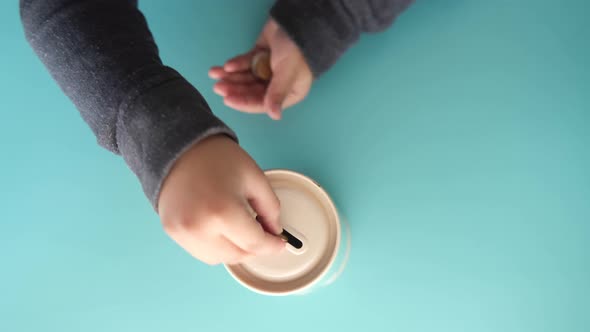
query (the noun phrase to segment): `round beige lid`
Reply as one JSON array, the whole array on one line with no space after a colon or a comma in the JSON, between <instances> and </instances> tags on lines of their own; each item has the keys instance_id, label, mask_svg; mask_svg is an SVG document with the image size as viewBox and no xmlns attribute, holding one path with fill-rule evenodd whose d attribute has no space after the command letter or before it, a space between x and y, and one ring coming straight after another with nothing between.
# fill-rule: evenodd
<instances>
[{"instance_id":1,"label":"round beige lid","mask_svg":"<svg viewBox=\"0 0 590 332\"><path fill-rule=\"evenodd\" d=\"M310 286L323 277L334 260L340 241L340 224L338 214L334 205L326 192L314 181L296 172L285 170L269 170L266 174L281 203L281 214L280 221L290 240L283 252L274 256L256 257L242 264L227 266L228 271L240 282L245 286L255 291L262 293L276 295L286 294L300 291Z\"/></svg>"}]
</instances>

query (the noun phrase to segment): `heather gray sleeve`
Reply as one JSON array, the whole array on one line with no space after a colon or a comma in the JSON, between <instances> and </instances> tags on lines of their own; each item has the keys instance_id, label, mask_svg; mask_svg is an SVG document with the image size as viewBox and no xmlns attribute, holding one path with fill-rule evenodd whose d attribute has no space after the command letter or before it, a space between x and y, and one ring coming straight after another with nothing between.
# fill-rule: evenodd
<instances>
[{"instance_id":1,"label":"heather gray sleeve","mask_svg":"<svg viewBox=\"0 0 590 332\"><path fill-rule=\"evenodd\" d=\"M271 9L271 15L301 49L316 78L329 69L350 46L357 41L360 35L365 32L375 32L383 30L392 24L396 17L401 14L414 0L278 0Z\"/></svg>"},{"instance_id":2,"label":"heather gray sleeve","mask_svg":"<svg viewBox=\"0 0 590 332\"><path fill-rule=\"evenodd\" d=\"M187 148L206 137L216 134L225 134L235 139L234 133L216 117L212 114L206 102L196 89L173 69L162 64L158 54L158 50L143 16L137 8L137 1L121 0L20 0L20 11L26 37L32 47L66 95L72 100L96 136L99 144L111 151L121 155L139 179L147 196L156 209L161 185L173 163Z\"/></svg>"}]
</instances>

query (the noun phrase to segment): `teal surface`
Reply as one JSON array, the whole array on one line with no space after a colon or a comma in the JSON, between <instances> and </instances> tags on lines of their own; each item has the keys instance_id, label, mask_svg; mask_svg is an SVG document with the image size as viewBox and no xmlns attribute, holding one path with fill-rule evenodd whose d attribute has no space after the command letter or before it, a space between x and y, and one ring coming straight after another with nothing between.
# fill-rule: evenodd
<instances>
[{"instance_id":1,"label":"teal surface","mask_svg":"<svg viewBox=\"0 0 590 332\"><path fill-rule=\"evenodd\" d=\"M90 131L33 54L22 36L16 1L2 1L0 7L1 50L0 55L0 170L0 331L112 331L409 331L547 331L590 332L590 86L590 4L585 1L418 1L388 32L365 37L324 77L315 84L308 100L287 112L281 123L228 110L212 92L206 69L249 47L263 24L270 1L151 1L141 3L165 60L201 89L214 111L239 132L243 145L264 168L282 167L298 170L318 180L333 196L353 228L353 251L346 271L333 286L302 297L272 298L252 294L233 281L222 267L208 267L192 259L166 237L133 175L119 158L98 147Z\"/></svg>"}]
</instances>

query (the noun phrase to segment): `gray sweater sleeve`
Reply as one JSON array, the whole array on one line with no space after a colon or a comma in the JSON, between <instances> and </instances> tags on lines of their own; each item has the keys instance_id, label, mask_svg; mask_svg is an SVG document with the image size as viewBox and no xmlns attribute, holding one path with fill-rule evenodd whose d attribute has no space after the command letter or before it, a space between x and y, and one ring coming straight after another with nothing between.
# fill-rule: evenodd
<instances>
[{"instance_id":1,"label":"gray sweater sleeve","mask_svg":"<svg viewBox=\"0 0 590 332\"><path fill-rule=\"evenodd\" d=\"M375 32L383 30L392 24L396 17L401 14L414 0L278 0L271 9L271 15L301 49L316 78L329 69L350 46L357 41L360 35L365 32Z\"/></svg>"},{"instance_id":2,"label":"gray sweater sleeve","mask_svg":"<svg viewBox=\"0 0 590 332\"><path fill-rule=\"evenodd\" d=\"M20 11L26 37L32 47L64 92L74 103L102 146L115 153L120 154L139 179L147 196L156 209L161 185L175 160L187 149L198 141L215 134L225 134L235 139L234 133L212 113L200 93L176 71L162 64L156 46L143 16L137 8L137 1L125 0L20 0Z\"/></svg>"}]
</instances>

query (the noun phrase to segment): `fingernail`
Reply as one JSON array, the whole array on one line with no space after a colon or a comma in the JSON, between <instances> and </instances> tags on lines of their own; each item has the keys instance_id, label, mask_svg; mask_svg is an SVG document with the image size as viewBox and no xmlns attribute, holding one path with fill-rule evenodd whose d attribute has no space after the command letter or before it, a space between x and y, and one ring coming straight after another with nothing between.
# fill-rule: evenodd
<instances>
[{"instance_id":1,"label":"fingernail","mask_svg":"<svg viewBox=\"0 0 590 332\"><path fill-rule=\"evenodd\" d=\"M281 105L282 107L281 103L277 102L273 103L271 107L272 111L280 114L281 110Z\"/></svg>"},{"instance_id":2,"label":"fingernail","mask_svg":"<svg viewBox=\"0 0 590 332\"><path fill-rule=\"evenodd\" d=\"M279 110L278 112L274 111L270 111L269 116L271 119L276 120L280 120L281 118L281 113Z\"/></svg>"},{"instance_id":3,"label":"fingernail","mask_svg":"<svg viewBox=\"0 0 590 332\"><path fill-rule=\"evenodd\" d=\"M226 63L227 64L224 64L223 68L225 68L223 69L227 71L231 71L235 68L232 67L234 67L232 63Z\"/></svg>"},{"instance_id":4,"label":"fingernail","mask_svg":"<svg viewBox=\"0 0 590 332\"><path fill-rule=\"evenodd\" d=\"M221 90L219 86L215 85L214 84L213 90L215 93L223 97L227 96L226 95L225 91Z\"/></svg>"}]
</instances>

